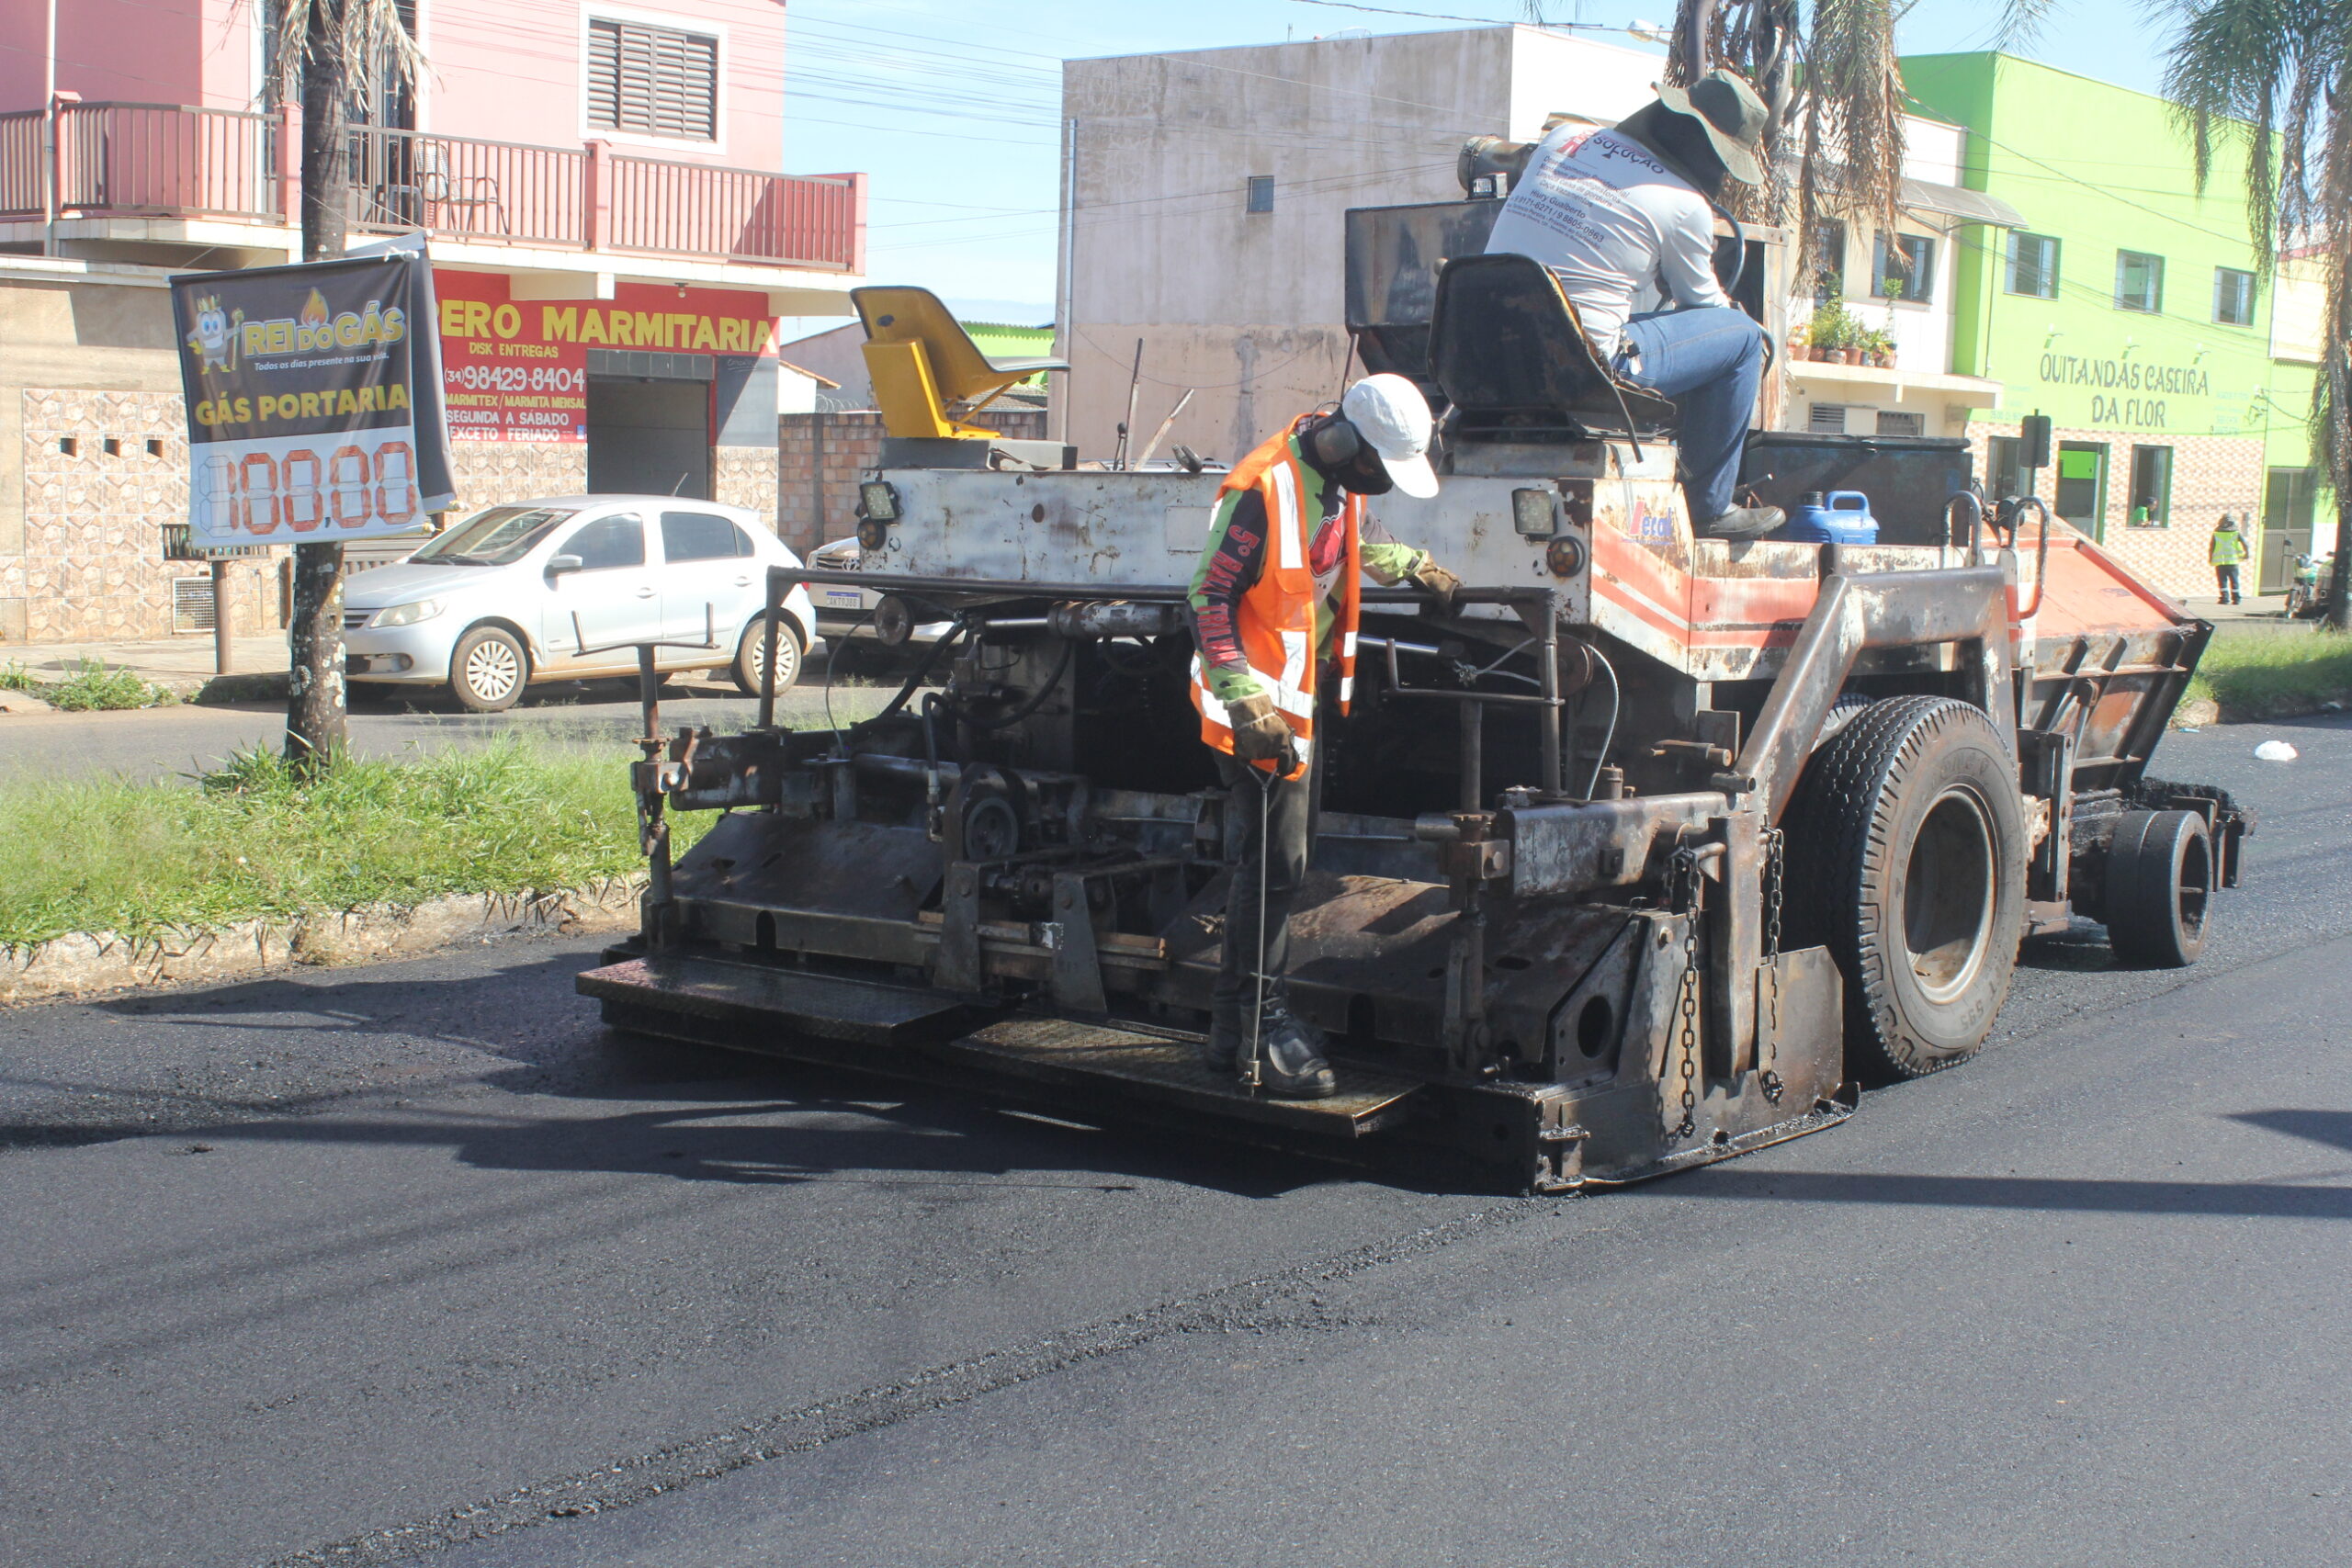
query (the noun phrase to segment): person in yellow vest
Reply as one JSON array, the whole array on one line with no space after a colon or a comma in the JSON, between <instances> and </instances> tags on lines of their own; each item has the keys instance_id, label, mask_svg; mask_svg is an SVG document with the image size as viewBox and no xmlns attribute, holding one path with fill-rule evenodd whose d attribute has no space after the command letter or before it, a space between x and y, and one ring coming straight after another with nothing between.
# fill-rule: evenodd
<instances>
[{"instance_id":1,"label":"person in yellow vest","mask_svg":"<svg viewBox=\"0 0 2352 1568\"><path fill-rule=\"evenodd\" d=\"M2214 570L2221 604L2236 604L2242 603L2238 569L2247 555L2246 542L2233 515L2224 513L2211 536L2209 547L2209 559Z\"/></svg>"},{"instance_id":2,"label":"person in yellow vest","mask_svg":"<svg viewBox=\"0 0 2352 1568\"><path fill-rule=\"evenodd\" d=\"M1319 694L1344 715L1351 694L1363 574L1386 585L1414 580L1447 608L1461 581L1420 550L1396 542L1365 522L1363 498L1395 490L1417 498L1435 495L1438 480L1426 455L1433 421L1423 396L1406 378L1382 373L1351 386L1335 411L1305 414L1244 458L1223 480L1211 529L1189 592L1194 634L1193 694L1204 742L1215 749L1239 823L1240 855L1233 872L1205 1058L1212 1070L1232 1072L1282 1097L1323 1098L1337 1089L1317 1032L1290 1015L1284 992L1289 911L1306 868L1308 788Z\"/></svg>"}]
</instances>

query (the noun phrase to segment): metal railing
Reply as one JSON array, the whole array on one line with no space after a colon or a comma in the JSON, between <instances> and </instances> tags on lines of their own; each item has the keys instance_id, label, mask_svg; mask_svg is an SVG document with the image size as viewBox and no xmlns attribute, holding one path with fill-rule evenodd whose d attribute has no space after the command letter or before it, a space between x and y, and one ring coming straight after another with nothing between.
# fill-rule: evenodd
<instances>
[{"instance_id":1,"label":"metal railing","mask_svg":"<svg viewBox=\"0 0 2352 1568\"><path fill-rule=\"evenodd\" d=\"M42 111L33 110L0 114L0 216L42 215L44 209Z\"/></svg>"},{"instance_id":2,"label":"metal railing","mask_svg":"<svg viewBox=\"0 0 2352 1568\"><path fill-rule=\"evenodd\" d=\"M282 215L276 157L278 120L271 114L167 105L111 103L63 104L59 112L56 155L57 204L62 212L278 219Z\"/></svg>"},{"instance_id":3,"label":"metal railing","mask_svg":"<svg viewBox=\"0 0 2352 1568\"><path fill-rule=\"evenodd\" d=\"M547 147L362 126L352 130L349 221L354 227L383 232L410 231L574 247L588 245L585 195L586 153L582 149Z\"/></svg>"},{"instance_id":4,"label":"metal railing","mask_svg":"<svg viewBox=\"0 0 2352 1568\"><path fill-rule=\"evenodd\" d=\"M362 232L424 232L472 240L853 271L862 265L862 175L793 176L717 165L611 154L607 145L543 146L364 126L350 129L348 222ZM290 221L297 196L287 115L155 104L62 102L57 107L53 167L41 110L0 114L0 218L40 217L52 182L61 217L185 216Z\"/></svg>"},{"instance_id":5,"label":"metal railing","mask_svg":"<svg viewBox=\"0 0 2352 1568\"><path fill-rule=\"evenodd\" d=\"M855 180L849 176L788 176L733 168L615 155L609 161L612 188L609 248L661 254L718 255L736 260L787 263L846 270L854 265L857 221Z\"/></svg>"}]
</instances>

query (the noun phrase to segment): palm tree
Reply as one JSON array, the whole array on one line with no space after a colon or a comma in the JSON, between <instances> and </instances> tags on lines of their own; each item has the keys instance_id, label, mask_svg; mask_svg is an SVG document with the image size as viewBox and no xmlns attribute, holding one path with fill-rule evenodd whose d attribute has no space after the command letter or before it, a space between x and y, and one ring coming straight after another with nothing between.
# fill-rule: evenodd
<instances>
[{"instance_id":1,"label":"palm tree","mask_svg":"<svg viewBox=\"0 0 2352 1568\"><path fill-rule=\"evenodd\" d=\"M1679 0L1668 79L1687 85L1714 64L1725 65L1749 79L1772 112L1766 137L1768 185L1756 191L1732 193L1748 208L1746 216L1794 224L1799 237L1798 272L1804 276L1821 216L1833 212L1870 216L1892 233L1904 154L1902 85L1893 32L1902 7L1894 0L1814 0L1809 32L1798 0ZM1792 189L1778 153L1797 152Z\"/></svg>"},{"instance_id":2,"label":"palm tree","mask_svg":"<svg viewBox=\"0 0 2352 1568\"><path fill-rule=\"evenodd\" d=\"M412 82L423 62L398 0L277 0L271 22L278 96L301 104L301 224L304 261L338 257L345 251L348 211L349 143L347 115L353 107L366 108L368 93L387 81ZM343 547L332 542L294 546L286 757L298 774L308 775L330 764L348 744L342 616Z\"/></svg>"}]
</instances>

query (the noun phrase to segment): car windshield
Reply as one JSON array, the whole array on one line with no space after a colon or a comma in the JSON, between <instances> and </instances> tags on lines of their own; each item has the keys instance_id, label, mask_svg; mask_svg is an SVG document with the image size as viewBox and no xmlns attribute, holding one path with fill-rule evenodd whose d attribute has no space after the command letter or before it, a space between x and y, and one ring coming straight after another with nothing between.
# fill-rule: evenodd
<instances>
[{"instance_id":1,"label":"car windshield","mask_svg":"<svg viewBox=\"0 0 2352 1568\"><path fill-rule=\"evenodd\" d=\"M555 527L577 513L578 508L509 506L488 509L455 526L413 553L411 561L458 564L506 565L522 558Z\"/></svg>"}]
</instances>

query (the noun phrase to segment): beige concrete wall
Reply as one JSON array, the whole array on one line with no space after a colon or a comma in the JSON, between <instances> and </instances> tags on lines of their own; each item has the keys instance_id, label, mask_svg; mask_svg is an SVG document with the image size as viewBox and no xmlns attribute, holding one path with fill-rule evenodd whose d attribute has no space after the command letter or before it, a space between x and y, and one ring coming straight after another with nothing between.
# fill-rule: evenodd
<instances>
[{"instance_id":1,"label":"beige concrete wall","mask_svg":"<svg viewBox=\"0 0 2352 1568\"><path fill-rule=\"evenodd\" d=\"M1146 341L1136 444L1146 441L1186 387L1197 393L1170 439L1230 460L1303 410L1337 395L1348 349L1343 325L1343 219L1349 208L1460 199L1454 156L1469 135L1533 136L1555 110L1614 119L1648 100L1664 62L1657 56L1520 27L1497 28L1069 62L1064 72L1064 116L1075 120L1069 296L1058 351L1074 369L1048 380L1083 459L1108 458L1125 412L1137 337ZM1246 211L1247 179L1274 176L1272 211Z\"/></svg>"},{"instance_id":2,"label":"beige concrete wall","mask_svg":"<svg viewBox=\"0 0 2352 1568\"><path fill-rule=\"evenodd\" d=\"M185 425L168 296L159 274L28 261L0 264L0 640L40 642L158 637L173 635L173 581L209 574L206 565L163 560L163 525L187 518ZM232 573L232 615L239 632L257 635L279 624L273 561L241 562Z\"/></svg>"}]
</instances>

